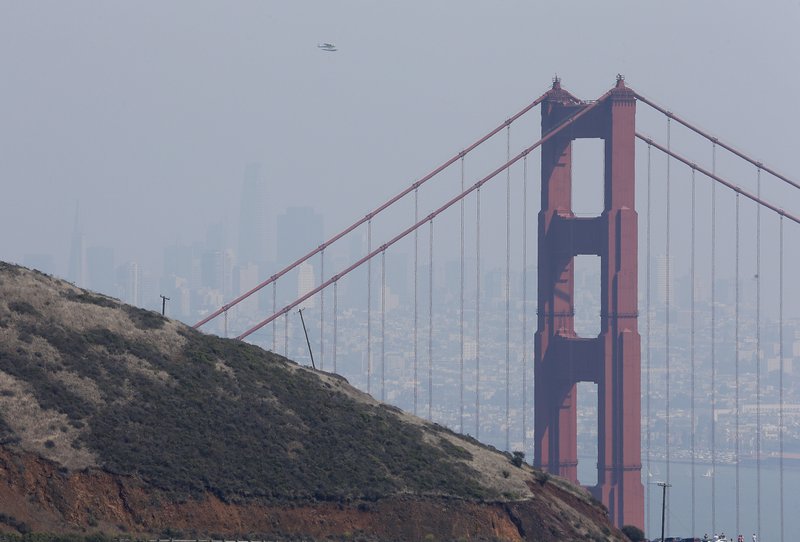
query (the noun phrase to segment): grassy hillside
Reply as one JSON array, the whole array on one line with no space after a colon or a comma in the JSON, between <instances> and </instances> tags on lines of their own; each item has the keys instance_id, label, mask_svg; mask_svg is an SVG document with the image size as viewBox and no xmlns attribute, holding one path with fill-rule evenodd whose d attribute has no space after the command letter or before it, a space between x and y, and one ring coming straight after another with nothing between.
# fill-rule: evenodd
<instances>
[{"instance_id":1,"label":"grassy hillside","mask_svg":"<svg viewBox=\"0 0 800 542\"><path fill-rule=\"evenodd\" d=\"M0 443L56 461L67 472L93 467L137 478L180 499L211 493L226 502L258 501L375 499L405 493L452 496L469 499L505 499L528 497L530 473L511 465L507 457L380 404L349 386L342 378L303 368L284 358L245 343L202 334L183 325L33 271L0 263Z\"/></svg>"}]
</instances>

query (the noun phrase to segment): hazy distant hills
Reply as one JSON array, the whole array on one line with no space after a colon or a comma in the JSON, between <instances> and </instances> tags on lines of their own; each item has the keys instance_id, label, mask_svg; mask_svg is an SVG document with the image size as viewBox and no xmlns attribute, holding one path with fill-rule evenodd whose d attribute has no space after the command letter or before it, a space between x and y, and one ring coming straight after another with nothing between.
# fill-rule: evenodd
<instances>
[{"instance_id":1,"label":"hazy distant hills","mask_svg":"<svg viewBox=\"0 0 800 542\"><path fill-rule=\"evenodd\" d=\"M337 376L312 370L245 343L202 334L184 325L34 271L0 262L0 532L22 531L135 533L170 536L266 536L275 539L464 540L542 540L615 539L622 536L608 525L604 511L582 491L526 467L513 466L510 457L373 400Z\"/></svg>"}]
</instances>

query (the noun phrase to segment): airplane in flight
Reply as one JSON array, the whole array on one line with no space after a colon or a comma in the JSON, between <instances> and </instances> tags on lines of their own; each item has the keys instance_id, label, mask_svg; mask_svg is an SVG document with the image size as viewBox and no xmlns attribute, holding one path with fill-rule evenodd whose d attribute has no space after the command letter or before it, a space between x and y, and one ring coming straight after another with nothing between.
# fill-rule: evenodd
<instances>
[{"instance_id":1,"label":"airplane in flight","mask_svg":"<svg viewBox=\"0 0 800 542\"><path fill-rule=\"evenodd\" d=\"M327 43L320 43L316 46L321 50L329 52L333 52L337 51L335 44L329 43L325 42Z\"/></svg>"}]
</instances>

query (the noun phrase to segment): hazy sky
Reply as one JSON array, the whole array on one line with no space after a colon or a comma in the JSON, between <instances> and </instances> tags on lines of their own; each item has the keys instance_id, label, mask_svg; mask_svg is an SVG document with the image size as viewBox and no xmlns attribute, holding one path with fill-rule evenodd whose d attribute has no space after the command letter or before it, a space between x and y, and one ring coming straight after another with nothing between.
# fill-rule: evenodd
<instances>
[{"instance_id":1,"label":"hazy sky","mask_svg":"<svg viewBox=\"0 0 800 542\"><path fill-rule=\"evenodd\" d=\"M87 245L114 245L118 261L134 258L157 269L164 244L202 240L209 223L225 221L234 242L240 191L245 164L260 161L270 184L272 210L307 204L324 214L328 234L352 221L458 151L547 89L555 73L562 77L564 86L582 98L595 98L613 85L615 74L624 73L628 84L792 177L800 178L797 127L800 122L800 72L796 69L800 47L800 2L792 1L479 2L471 0L422 2L314 1L29 2L0 0L0 229L0 259L21 261L25 253L52 253L65 272L76 201L80 204ZM330 54L317 49L317 42L334 42L340 51Z\"/></svg>"},{"instance_id":2,"label":"hazy sky","mask_svg":"<svg viewBox=\"0 0 800 542\"><path fill-rule=\"evenodd\" d=\"M0 0L0 259L21 262L26 253L51 253L65 275L76 203L80 206L86 244L114 246L117 261L135 260L158 272L164 245L202 241L210 224L225 222L231 246L235 246L240 192L246 164L259 161L269 184L271 212L308 204L324 215L327 235L339 230L450 157L544 92L558 73L565 87L581 98L597 98L623 73L630 86L796 180L800 180L800 69L800 0L576 0L236 1L177 0L141 2ZM687 171L675 166L675 206L673 250L684 250L683 269L676 260L676 274L685 272ZM731 275L732 196L719 208L728 242L718 269ZM767 197L800 215L799 194L764 186ZM638 128L664 139L664 123L640 106ZM694 157L708 158L709 148L675 133L674 146ZM487 196L487 217L503 213L503 189ZM754 170L730 166L735 181L754 186ZM786 312L800 311L800 288L794 288ZM797 247L800 226L787 226L788 247ZM331 54L316 48L319 42L334 42L340 50ZM762 270L767 288L776 284L774 268ZM774 220L765 226L765 243L775 242ZM755 269L749 256L741 276L752 277ZM538 115L529 120L530 138L537 135ZM794 274L800 269L800 254L792 248ZM490 164L470 168L471 181ZM752 204L742 211L752 226ZM484 250L499 250L505 243L489 243ZM707 264L708 246L698 252ZM744 241L752 249L751 227ZM525 143L514 131L516 148ZM437 200L424 193L425 206Z\"/></svg>"}]
</instances>

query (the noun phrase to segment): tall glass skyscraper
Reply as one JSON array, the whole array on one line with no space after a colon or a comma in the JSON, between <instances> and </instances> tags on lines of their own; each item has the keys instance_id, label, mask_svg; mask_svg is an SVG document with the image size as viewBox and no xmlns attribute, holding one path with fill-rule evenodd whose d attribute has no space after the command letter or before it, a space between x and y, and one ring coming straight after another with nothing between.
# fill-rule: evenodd
<instances>
[{"instance_id":1,"label":"tall glass skyscraper","mask_svg":"<svg viewBox=\"0 0 800 542\"><path fill-rule=\"evenodd\" d=\"M268 227L268 219L266 182L261 171L261 165L257 163L252 163L247 165L242 186L239 223L238 264L243 265L251 263L262 264L273 259L269 244L270 234Z\"/></svg>"}]
</instances>

